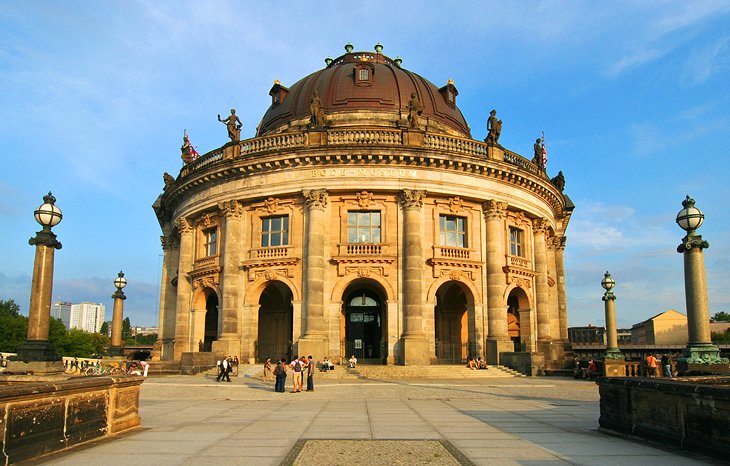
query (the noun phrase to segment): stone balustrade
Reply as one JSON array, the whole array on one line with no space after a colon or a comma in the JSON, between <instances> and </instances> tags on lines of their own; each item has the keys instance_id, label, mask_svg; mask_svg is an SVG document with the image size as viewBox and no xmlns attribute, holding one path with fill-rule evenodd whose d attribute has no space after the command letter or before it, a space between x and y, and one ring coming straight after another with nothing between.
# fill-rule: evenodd
<instances>
[{"instance_id":1,"label":"stone balustrade","mask_svg":"<svg viewBox=\"0 0 730 466\"><path fill-rule=\"evenodd\" d=\"M382 245L373 243L354 243L345 245L346 253L348 255L380 255L382 252Z\"/></svg>"},{"instance_id":2,"label":"stone balustrade","mask_svg":"<svg viewBox=\"0 0 730 466\"><path fill-rule=\"evenodd\" d=\"M215 256L210 256L202 258L195 260L194 265L194 269L197 270L209 268L213 268L218 267L219 263L219 255L213 255Z\"/></svg>"},{"instance_id":3,"label":"stone balustrade","mask_svg":"<svg viewBox=\"0 0 730 466\"><path fill-rule=\"evenodd\" d=\"M267 247L251 249L250 252L250 260L264 260L271 259L284 258L289 257L289 252L290 246L284 246L280 247Z\"/></svg>"},{"instance_id":4,"label":"stone balustrade","mask_svg":"<svg viewBox=\"0 0 730 466\"><path fill-rule=\"evenodd\" d=\"M529 269L530 267L530 261L522 257L514 256L509 256L509 262L510 266L523 268L525 269Z\"/></svg>"},{"instance_id":5,"label":"stone balustrade","mask_svg":"<svg viewBox=\"0 0 730 466\"><path fill-rule=\"evenodd\" d=\"M436 247L436 251L437 257L443 258L465 260L470 260L470 251L469 249L454 247L448 247L440 246Z\"/></svg>"}]
</instances>

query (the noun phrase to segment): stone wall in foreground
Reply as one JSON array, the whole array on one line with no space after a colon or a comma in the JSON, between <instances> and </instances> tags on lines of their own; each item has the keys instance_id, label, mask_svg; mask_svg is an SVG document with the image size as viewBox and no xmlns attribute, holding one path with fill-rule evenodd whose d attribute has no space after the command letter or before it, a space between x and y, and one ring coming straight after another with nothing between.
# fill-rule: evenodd
<instances>
[{"instance_id":1,"label":"stone wall in foreground","mask_svg":"<svg viewBox=\"0 0 730 466\"><path fill-rule=\"evenodd\" d=\"M730 377L703 377L663 378L599 378L597 382L600 393L600 427L604 429L657 442L672 447L694 451L701 454L715 456L726 460L730 438Z\"/></svg>"},{"instance_id":2,"label":"stone wall in foreground","mask_svg":"<svg viewBox=\"0 0 730 466\"><path fill-rule=\"evenodd\" d=\"M56 452L90 440L114 434L140 426L140 418L138 413L140 387L145 378L138 376L81 377L52 380L39 376L0 376L0 464L6 465Z\"/></svg>"}]
</instances>

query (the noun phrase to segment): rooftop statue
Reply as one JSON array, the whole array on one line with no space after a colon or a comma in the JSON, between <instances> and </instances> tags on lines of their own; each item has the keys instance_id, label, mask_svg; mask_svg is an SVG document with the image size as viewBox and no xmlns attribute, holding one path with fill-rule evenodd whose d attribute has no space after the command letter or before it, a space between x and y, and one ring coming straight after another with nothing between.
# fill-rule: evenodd
<instances>
[{"instance_id":1,"label":"rooftop statue","mask_svg":"<svg viewBox=\"0 0 730 466\"><path fill-rule=\"evenodd\" d=\"M321 127L325 125L325 115L321 100L318 91L315 90L310 104L310 123L312 127Z\"/></svg>"},{"instance_id":2,"label":"rooftop statue","mask_svg":"<svg viewBox=\"0 0 730 466\"><path fill-rule=\"evenodd\" d=\"M485 141L490 144L494 145L498 145L498 140L500 136L502 128L502 120L496 119L496 110L493 109L490 113L490 116L487 121L487 129L488 133L487 137Z\"/></svg>"},{"instance_id":3,"label":"rooftop statue","mask_svg":"<svg viewBox=\"0 0 730 466\"><path fill-rule=\"evenodd\" d=\"M534 156L532 160L532 163L541 168L542 166L543 151L542 149L541 138L537 138L535 143L533 147L534 147Z\"/></svg>"},{"instance_id":4,"label":"rooftop statue","mask_svg":"<svg viewBox=\"0 0 730 466\"><path fill-rule=\"evenodd\" d=\"M222 120L218 113L218 121L226 124L228 131L228 135L231 141L240 141L240 129L244 126L236 114L235 109L231 109L231 114L226 119Z\"/></svg>"},{"instance_id":5,"label":"rooftop statue","mask_svg":"<svg viewBox=\"0 0 730 466\"><path fill-rule=\"evenodd\" d=\"M563 174L562 171L559 171L558 175L555 177L551 179L551 183L555 186L562 192L564 191L565 183L565 179Z\"/></svg>"},{"instance_id":6,"label":"rooftop statue","mask_svg":"<svg viewBox=\"0 0 730 466\"><path fill-rule=\"evenodd\" d=\"M419 118L423 111L423 107L417 97L417 94L413 91L407 105L408 111L408 122L410 128L418 128Z\"/></svg>"},{"instance_id":7,"label":"rooftop statue","mask_svg":"<svg viewBox=\"0 0 730 466\"><path fill-rule=\"evenodd\" d=\"M163 174L163 178L165 185L163 189L164 190L165 190L171 186L176 180L173 176L166 172Z\"/></svg>"},{"instance_id":8,"label":"rooftop statue","mask_svg":"<svg viewBox=\"0 0 730 466\"><path fill-rule=\"evenodd\" d=\"M194 150L192 146L186 133L185 132L183 139L183 144L181 147L181 157L185 165L189 164L195 159L193 154Z\"/></svg>"}]
</instances>

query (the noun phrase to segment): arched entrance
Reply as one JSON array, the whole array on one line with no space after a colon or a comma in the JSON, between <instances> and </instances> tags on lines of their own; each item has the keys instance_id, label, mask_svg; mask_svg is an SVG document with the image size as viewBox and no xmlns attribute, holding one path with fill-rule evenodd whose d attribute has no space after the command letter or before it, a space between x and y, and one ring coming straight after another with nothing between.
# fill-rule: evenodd
<instances>
[{"instance_id":1,"label":"arched entrance","mask_svg":"<svg viewBox=\"0 0 730 466\"><path fill-rule=\"evenodd\" d=\"M519 352L522 351L529 351L530 342L529 303L526 294L521 288L517 287L510 291L507 301L508 310L507 317L508 332L510 339L514 344L514 350Z\"/></svg>"},{"instance_id":2,"label":"arched entrance","mask_svg":"<svg viewBox=\"0 0 730 466\"><path fill-rule=\"evenodd\" d=\"M436 293L436 305L434 309L434 331L436 358L439 362L450 363L465 363L470 354L469 341L468 298L467 291L457 282L447 282L440 286Z\"/></svg>"},{"instance_id":3,"label":"arched entrance","mask_svg":"<svg viewBox=\"0 0 730 466\"><path fill-rule=\"evenodd\" d=\"M216 292L209 292L206 297L206 309L204 325L203 351L210 352L212 349L212 342L218 339L219 322L218 299Z\"/></svg>"},{"instance_id":4,"label":"arched entrance","mask_svg":"<svg viewBox=\"0 0 730 466\"><path fill-rule=\"evenodd\" d=\"M258 335L256 349L256 358L258 362L262 362L269 358L275 360L281 357L286 357L289 361L292 357L292 341L293 319L292 292L285 284L277 281L269 283L262 293L259 300Z\"/></svg>"},{"instance_id":5,"label":"arched entrance","mask_svg":"<svg viewBox=\"0 0 730 466\"><path fill-rule=\"evenodd\" d=\"M387 325L385 321L384 302L382 291L369 282L361 282L356 285L352 285L345 291L343 303L343 332L344 338L342 352L343 357L348 358L353 354L357 357L359 363L372 363L379 364L386 360Z\"/></svg>"}]
</instances>

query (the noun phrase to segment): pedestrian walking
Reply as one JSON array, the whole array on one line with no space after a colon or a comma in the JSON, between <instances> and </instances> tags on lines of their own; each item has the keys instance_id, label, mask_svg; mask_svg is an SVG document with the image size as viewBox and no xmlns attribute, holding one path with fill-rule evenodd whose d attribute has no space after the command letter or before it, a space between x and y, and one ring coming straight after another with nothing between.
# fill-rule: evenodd
<instances>
[{"instance_id":1,"label":"pedestrian walking","mask_svg":"<svg viewBox=\"0 0 730 466\"><path fill-rule=\"evenodd\" d=\"M672 377L672 373L671 362L667 354L666 353L661 355L661 363L663 371L663 376L666 377Z\"/></svg>"},{"instance_id":2,"label":"pedestrian walking","mask_svg":"<svg viewBox=\"0 0 730 466\"><path fill-rule=\"evenodd\" d=\"M271 358L267 358L263 366L263 370L262 381L266 381L271 379L272 371L272 369Z\"/></svg>"},{"instance_id":3,"label":"pedestrian walking","mask_svg":"<svg viewBox=\"0 0 730 466\"><path fill-rule=\"evenodd\" d=\"M312 356L310 355L308 356L307 373L307 391L314 391L314 384L313 379L316 366Z\"/></svg>"}]
</instances>

